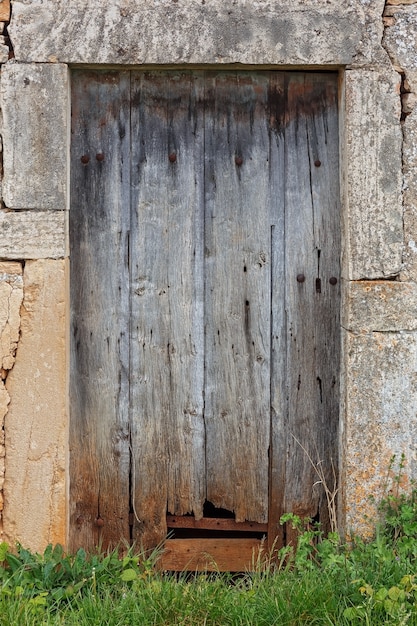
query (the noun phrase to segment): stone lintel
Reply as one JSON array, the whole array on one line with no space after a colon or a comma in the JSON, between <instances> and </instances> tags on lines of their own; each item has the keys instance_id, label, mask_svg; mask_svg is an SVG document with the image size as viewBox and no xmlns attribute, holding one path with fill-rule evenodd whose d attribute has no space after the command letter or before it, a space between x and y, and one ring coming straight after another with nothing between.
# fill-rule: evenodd
<instances>
[{"instance_id":1,"label":"stone lintel","mask_svg":"<svg viewBox=\"0 0 417 626\"><path fill-rule=\"evenodd\" d=\"M34 210L22 211L0 211L0 258L7 259L27 259L62 258L66 257L66 211L38 211Z\"/></svg>"},{"instance_id":2,"label":"stone lintel","mask_svg":"<svg viewBox=\"0 0 417 626\"><path fill-rule=\"evenodd\" d=\"M143 2L132 0L104 3L100 0L82 0L76 3L65 0L43 0L37 3L15 0L11 24L9 28L17 61L105 64L223 64L227 63L281 65L346 65L354 63L374 61L376 56L381 60L380 40L382 32L381 16L384 0L348 0L341 4L339 0L328 0L320 5L316 0L283 0L276 2L237 0L232 3L216 0L205 2L194 0L154 0Z\"/></svg>"},{"instance_id":3,"label":"stone lintel","mask_svg":"<svg viewBox=\"0 0 417 626\"><path fill-rule=\"evenodd\" d=\"M346 278L350 280L371 279L383 279L398 275L401 269L403 245L402 168L402 134L400 126L401 104L399 93L401 77L393 70L386 70L382 73L364 70L347 70L346 77L344 160L346 165L347 211L344 219L345 227L345 241L348 263Z\"/></svg>"},{"instance_id":4,"label":"stone lintel","mask_svg":"<svg viewBox=\"0 0 417 626\"><path fill-rule=\"evenodd\" d=\"M69 117L69 92L68 69L65 65L51 64L30 64L8 63L2 68L1 93L1 105L3 116L4 169L3 200L9 209L62 209L67 207L67 192Z\"/></svg>"}]
</instances>

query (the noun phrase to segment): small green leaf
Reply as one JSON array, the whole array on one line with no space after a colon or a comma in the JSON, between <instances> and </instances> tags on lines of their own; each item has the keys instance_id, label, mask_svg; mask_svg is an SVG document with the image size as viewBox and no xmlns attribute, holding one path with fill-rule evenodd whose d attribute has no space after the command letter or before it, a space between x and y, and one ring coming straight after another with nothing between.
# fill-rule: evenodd
<instances>
[{"instance_id":1,"label":"small green leaf","mask_svg":"<svg viewBox=\"0 0 417 626\"><path fill-rule=\"evenodd\" d=\"M374 591L372 587L373 586L367 585L369 584L365 584L359 588L359 592L363 595L365 595L371 597L374 595Z\"/></svg>"},{"instance_id":2,"label":"small green leaf","mask_svg":"<svg viewBox=\"0 0 417 626\"><path fill-rule=\"evenodd\" d=\"M406 575L401 579L400 584L402 588L409 592L415 589L417 587L416 586L414 582L414 575Z\"/></svg>"},{"instance_id":3,"label":"small green leaf","mask_svg":"<svg viewBox=\"0 0 417 626\"><path fill-rule=\"evenodd\" d=\"M395 586L394 586L389 589L388 594L390 599L395 602L399 600L404 593L399 587Z\"/></svg>"},{"instance_id":4,"label":"small green leaf","mask_svg":"<svg viewBox=\"0 0 417 626\"><path fill-rule=\"evenodd\" d=\"M347 607L343 612L343 616L347 619L352 621L359 617L359 613L360 613L356 607Z\"/></svg>"},{"instance_id":5,"label":"small green leaf","mask_svg":"<svg viewBox=\"0 0 417 626\"><path fill-rule=\"evenodd\" d=\"M125 582L129 582L137 579L137 572L133 569L130 568L123 571L120 576L121 580Z\"/></svg>"},{"instance_id":6,"label":"small green leaf","mask_svg":"<svg viewBox=\"0 0 417 626\"><path fill-rule=\"evenodd\" d=\"M386 598L384 602L384 608L386 612L390 615L392 614L395 604L393 601L388 598Z\"/></svg>"},{"instance_id":7,"label":"small green leaf","mask_svg":"<svg viewBox=\"0 0 417 626\"><path fill-rule=\"evenodd\" d=\"M29 602L30 603L37 606L45 606L47 603L46 597L48 594L48 592L43 592L33 598L30 599Z\"/></svg>"},{"instance_id":8,"label":"small green leaf","mask_svg":"<svg viewBox=\"0 0 417 626\"><path fill-rule=\"evenodd\" d=\"M22 564L18 557L12 554L8 553L6 556L6 560L13 574L15 572L22 567Z\"/></svg>"},{"instance_id":9,"label":"small green leaf","mask_svg":"<svg viewBox=\"0 0 417 626\"><path fill-rule=\"evenodd\" d=\"M381 588L376 592L375 596L375 600L378 601L383 602L387 596L388 594L388 590L385 588Z\"/></svg>"}]
</instances>

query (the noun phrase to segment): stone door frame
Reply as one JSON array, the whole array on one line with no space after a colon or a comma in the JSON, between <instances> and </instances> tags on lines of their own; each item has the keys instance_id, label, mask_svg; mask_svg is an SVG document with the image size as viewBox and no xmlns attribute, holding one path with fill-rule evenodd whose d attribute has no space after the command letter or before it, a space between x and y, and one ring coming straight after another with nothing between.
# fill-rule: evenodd
<instances>
[{"instance_id":1,"label":"stone door frame","mask_svg":"<svg viewBox=\"0 0 417 626\"><path fill-rule=\"evenodd\" d=\"M14 289L17 320L16 340L10 344L13 355L5 384L10 403L5 408L5 459L3 537L39 551L49 542L68 542L68 310L68 237L71 68L86 65L101 68L189 67L271 69L338 70L340 75L340 134L342 210L342 349L339 518L342 529L356 528L364 534L363 513L373 516L367 495L378 492L391 454L403 451L413 459L415 448L410 423L414 408L400 403L408 385L397 385L415 357L415 284L402 276L403 232L400 75L393 67L382 44L382 1L350 0L343 8L334 0L319 10L313 1L282 1L273 5L238 0L229 6L219 0L205 3L161 0L152 8L133 0L120 0L106 7L98 0L70 3L59 0L44 0L40 3L14 2L9 31L16 56L2 65L1 84L2 131L4 150L3 208L0 212L0 280Z\"/></svg>"}]
</instances>

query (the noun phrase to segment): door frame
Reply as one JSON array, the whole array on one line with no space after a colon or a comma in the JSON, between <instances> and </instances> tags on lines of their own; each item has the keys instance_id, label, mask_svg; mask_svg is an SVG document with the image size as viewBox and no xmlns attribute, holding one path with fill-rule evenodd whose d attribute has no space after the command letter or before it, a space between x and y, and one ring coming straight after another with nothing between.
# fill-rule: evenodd
<instances>
[{"instance_id":1,"label":"door frame","mask_svg":"<svg viewBox=\"0 0 417 626\"><path fill-rule=\"evenodd\" d=\"M415 420L415 403L410 401L415 359L413 275L400 275L402 250L412 235L403 229L403 211L399 75L389 63L381 41L381 14L358 0L347 8L336 2L321 8L304 6L301 20L298 3L267 8L242 3L231 10L224 4L214 7L193 5L185 19L178 19L182 4L161 6L155 12L129 1L119 11L99 0L91 0L83 23L71 4L45 0L40 13L36 4L15 3L9 29L16 57L2 66L2 93L4 161L3 197L8 210L1 215L6 235L0 245L8 274L14 277L16 261L20 267L26 304L31 313L30 328L22 321L16 361L7 379L7 392L12 400L6 409L6 470L4 488L3 530L5 539L41 552L48 543L68 541L68 440L69 408L68 383L68 240L70 111L69 90L71 69L88 64L103 67L188 66L226 67L228 63L258 69L335 69L341 73L341 174L343 265L341 445L339 508L341 532L371 533L376 510L367 495L381 495L381 481L393 452L410 452L410 429ZM37 361L39 377L33 378L33 354L47 355ZM34 456L34 450L43 451L41 471ZM49 302L53 318L43 316L44 302ZM62 28L55 28L58 10ZM204 34L196 44L196 32Z\"/></svg>"}]
</instances>

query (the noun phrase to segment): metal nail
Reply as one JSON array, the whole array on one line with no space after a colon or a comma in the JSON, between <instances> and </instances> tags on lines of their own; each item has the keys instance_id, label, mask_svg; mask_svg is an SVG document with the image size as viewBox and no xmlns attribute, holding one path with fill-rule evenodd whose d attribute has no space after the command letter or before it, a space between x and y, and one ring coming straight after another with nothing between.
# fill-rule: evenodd
<instances>
[{"instance_id":1,"label":"metal nail","mask_svg":"<svg viewBox=\"0 0 417 626\"><path fill-rule=\"evenodd\" d=\"M336 277L332 277L329 279L329 283L332 285L336 285L337 283L338 282Z\"/></svg>"},{"instance_id":2,"label":"metal nail","mask_svg":"<svg viewBox=\"0 0 417 626\"><path fill-rule=\"evenodd\" d=\"M297 282L302 283L305 281L305 275L303 274L298 274L296 278Z\"/></svg>"},{"instance_id":3,"label":"metal nail","mask_svg":"<svg viewBox=\"0 0 417 626\"><path fill-rule=\"evenodd\" d=\"M88 163L90 159L88 155L84 155L80 157L82 158L80 159L83 164L87 164Z\"/></svg>"},{"instance_id":4,"label":"metal nail","mask_svg":"<svg viewBox=\"0 0 417 626\"><path fill-rule=\"evenodd\" d=\"M104 161L105 157L103 153L97 153L96 156L97 161L101 161L100 162Z\"/></svg>"},{"instance_id":5,"label":"metal nail","mask_svg":"<svg viewBox=\"0 0 417 626\"><path fill-rule=\"evenodd\" d=\"M237 166L241 166L243 163L243 158L240 156L236 156L235 158L235 162Z\"/></svg>"},{"instance_id":6,"label":"metal nail","mask_svg":"<svg viewBox=\"0 0 417 626\"><path fill-rule=\"evenodd\" d=\"M176 162L177 157L175 152L169 154L169 161L172 163Z\"/></svg>"},{"instance_id":7,"label":"metal nail","mask_svg":"<svg viewBox=\"0 0 417 626\"><path fill-rule=\"evenodd\" d=\"M100 528L104 526L104 521L101 517L97 517L95 521L96 526Z\"/></svg>"},{"instance_id":8,"label":"metal nail","mask_svg":"<svg viewBox=\"0 0 417 626\"><path fill-rule=\"evenodd\" d=\"M314 161L314 165L317 167L320 167L321 165L321 161L317 159L317 160Z\"/></svg>"}]
</instances>

